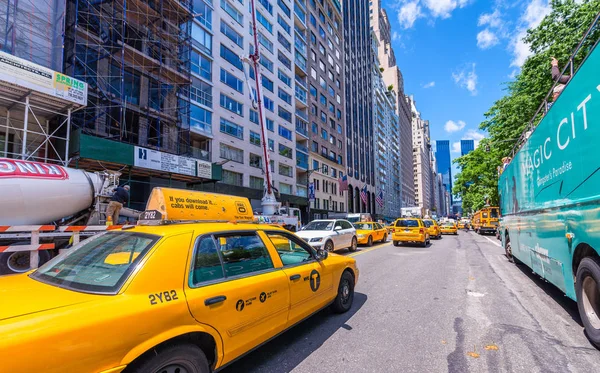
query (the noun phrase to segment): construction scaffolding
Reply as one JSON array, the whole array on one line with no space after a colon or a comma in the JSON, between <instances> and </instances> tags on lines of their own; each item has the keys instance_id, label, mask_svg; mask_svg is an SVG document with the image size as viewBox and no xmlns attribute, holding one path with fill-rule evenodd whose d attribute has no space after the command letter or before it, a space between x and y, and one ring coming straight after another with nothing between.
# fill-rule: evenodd
<instances>
[{"instance_id":1,"label":"construction scaffolding","mask_svg":"<svg viewBox=\"0 0 600 373\"><path fill-rule=\"evenodd\" d=\"M175 154L190 154L190 115L189 92L191 82L190 67L192 7L191 0L68 0L65 33L65 73L89 84L87 108L73 114L72 123L84 133L136 145L140 145Z\"/></svg>"}]
</instances>

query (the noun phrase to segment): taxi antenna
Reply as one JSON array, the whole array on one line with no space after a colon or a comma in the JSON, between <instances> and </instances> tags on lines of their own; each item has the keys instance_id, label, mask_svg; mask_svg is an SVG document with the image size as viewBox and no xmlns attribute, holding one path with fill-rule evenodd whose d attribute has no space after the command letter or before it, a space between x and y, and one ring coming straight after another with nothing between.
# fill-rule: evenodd
<instances>
[{"instance_id":1,"label":"taxi antenna","mask_svg":"<svg viewBox=\"0 0 600 373\"><path fill-rule=\"evenodd\" d=\"M265 112L262 100L261 76L259 63L260 59L258 36L256 24L256 10L255 1L251 0L252 29L254 40L254 53L250 54L247 58L241 58L241 61L248 64L254 70L255 82L255 91L249 90L253 105L258 111L261 130L261 136L264 160L263 165L265 173L264 195L261 202L262 208L262 213L266 215L273 215L277 211L278 203L273 190L272 183L272 177L270 167L270 161L268 149L268 134L266 126ZM250 81L246 75L247 84L250 86Z\"/></svg>"}]
</instances>

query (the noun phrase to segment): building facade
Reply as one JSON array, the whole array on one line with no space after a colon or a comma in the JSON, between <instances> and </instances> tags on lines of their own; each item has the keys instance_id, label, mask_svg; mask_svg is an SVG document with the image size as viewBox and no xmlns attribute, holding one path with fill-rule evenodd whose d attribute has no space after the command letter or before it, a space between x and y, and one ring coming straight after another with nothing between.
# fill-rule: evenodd
<instances>
[{"instance_id":1,"label":"building facade","mask_svg":"<svg viewBox=\"0 0 600 373\"><path fill-rule=\"evenodd\" d=\"M450 140L436 140L436 150L437 170L440 175L442 175L442 181L446 190L449 195L446 205L446 212L451 211L450 207L452 203L451 197L452 185L452 172L451 167L450 144Z\"/></svg>"},{"instance_id":2,"label":"building facade","mask_svg":"<svg viewBox=\"0 0 600 373\"><path fill-rule=\"evenodd\" d=\"M461 156L463 156L469 153L474 150L474 140L461 140L460 142L461 152Z\"/></svg>"},{"instance_id":3,"label":"building facade","mask_svg":"<svg viewBox=\"0 0 600 373\"><path fill-rule=\"evenodd\" d=\"M339 180L345 174L346 146L345 104L344 51L341 3L335 0L318 1L314 0L295 0L295 23L294 27L296 50L295 54L296 66L295 78L298 96L295 114L296 125L299 135L303 135L302 131L307 127L308 140L301 150L308 150L310 157L307 172L299 171L300 181L309 178L314 187L315 199L311 204L311 218L324 218L330 213L347 211L347 192L340 190Z\"/></svg>"},{"instance_id":4,"label":"building facade","mask_svg":"<svg viewBox=\"0 0 600 373\"><path fill-rule=\"evenodd\" d=\"M414 186L415 194L415 204L421 208L423 216L430 215L432 210L431 191L431 147L430 138L429 121L422 119L420 113L416 107L416 103L413 97L410 97L412 120L412 135L413 157Z\"/></svg>"},{"instance_id":5,"label":"building facade","mask_svg":"<svg viewBox=\"0 0 600 373\"><path fill-rule=\"evenodd\" d=\"M373 126L372 97L372 77L371 68L373 61L373 54L371 33L369 17L369 0L349 0L344 3L343 11L344 37L344 58L346 62L344 70L346 131L346 151L348 182L351 187L348 192L348 212L364 212L375 213L375 159L373 145L374 130Z\"/></svg>"}]
</instances>

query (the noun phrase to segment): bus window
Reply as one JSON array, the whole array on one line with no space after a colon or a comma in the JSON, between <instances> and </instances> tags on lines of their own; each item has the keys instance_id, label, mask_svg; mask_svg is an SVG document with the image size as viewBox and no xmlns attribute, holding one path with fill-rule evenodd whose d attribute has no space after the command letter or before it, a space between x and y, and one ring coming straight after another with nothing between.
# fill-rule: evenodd
<instances>
[{"instance_id":1,"label":"bus window","mask_svg":"<svg viewBox=\"0 0 600 373\"><path fill-rule=\"evenodd\" d=\"M482 218L488 218L488 213L486 212L482 212Z\"/></svg>"},{"instance_id":2,"label":"bus window","mask_svg":"<svg viewBox=\"0 0 600 373\"><path fill-rule=\"evenodd\" d=\"M500 217L498 215L498 209L492 209L491 212L491 216L492 218L496 218Z\"/></svg>"}]
</instances>

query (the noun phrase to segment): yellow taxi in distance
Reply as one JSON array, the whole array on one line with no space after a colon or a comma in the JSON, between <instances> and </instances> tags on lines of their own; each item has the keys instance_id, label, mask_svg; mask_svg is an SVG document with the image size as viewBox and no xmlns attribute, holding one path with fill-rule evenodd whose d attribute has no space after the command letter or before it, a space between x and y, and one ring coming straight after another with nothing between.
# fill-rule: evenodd
<instances>
[{"instance_id":1,"label":"yellow taxi in distance","mask_svg":"<svg viewBox=\"0 0 600 373\"><path fill-rule=\"evenodd\" d=\"M0 334L0 356L4 356L0 372L148 373L167 372L206 373L220 368L329 305L336 312L346 312L351 308L359 272L354 259L313 249L294 234L276 226L252 223L252 208L247 198L155 187L139 224L89 238L34 271L0 278Z\"/></svg>"},{"instance_id":2,"label":"yellow taxi in distance","mask_svg":"<svg viewBox=\"0 0 600 373\"><path fill-rule=\"evenodd\" d=\"M418 218L400 218L395 221L392 237L394 246L399 246L400 243L411 242L420 243L422 247L426 247L430 242L430 237L426 227L422 220Z\"/></svg>"},{"instance_id":3,"label":"yellow taxi in distance","mask_svg":"<svg viewBox=\"0 0 600 373\"><path fill-rule=\"evenodd\" d=\"M426 228L429 235L434 238L439 239L442 237L440 227L435 220L431 219L423 219L423 222Z\"/></svg>"},{"instance_id":4,"label":"yellow taxi in distance","mask_svg":"<svg viewBox=\"0 0 600 373\"><path fill-rule=\"evenodd\" d=\"M358 238L358 244L365 244L368 246L372 246L374 241L381 242L387 241L388 234L387 229L380 224L375 222L361 222L359 223L355 223L353 224L356 230L357 240Z\"/></svg>"},{"instance_id":5,"label":"yellow taxi in distance","mask_svg":"<svg viewBox=\"0 0 600 373\"><path fill-rule=\"evenodd\" d=\"M458 233L458 229L455 223L450 221L442 223L441 228L441 233L444 234L452 234L457 235Z\"/></svg>"}]
</instances>

